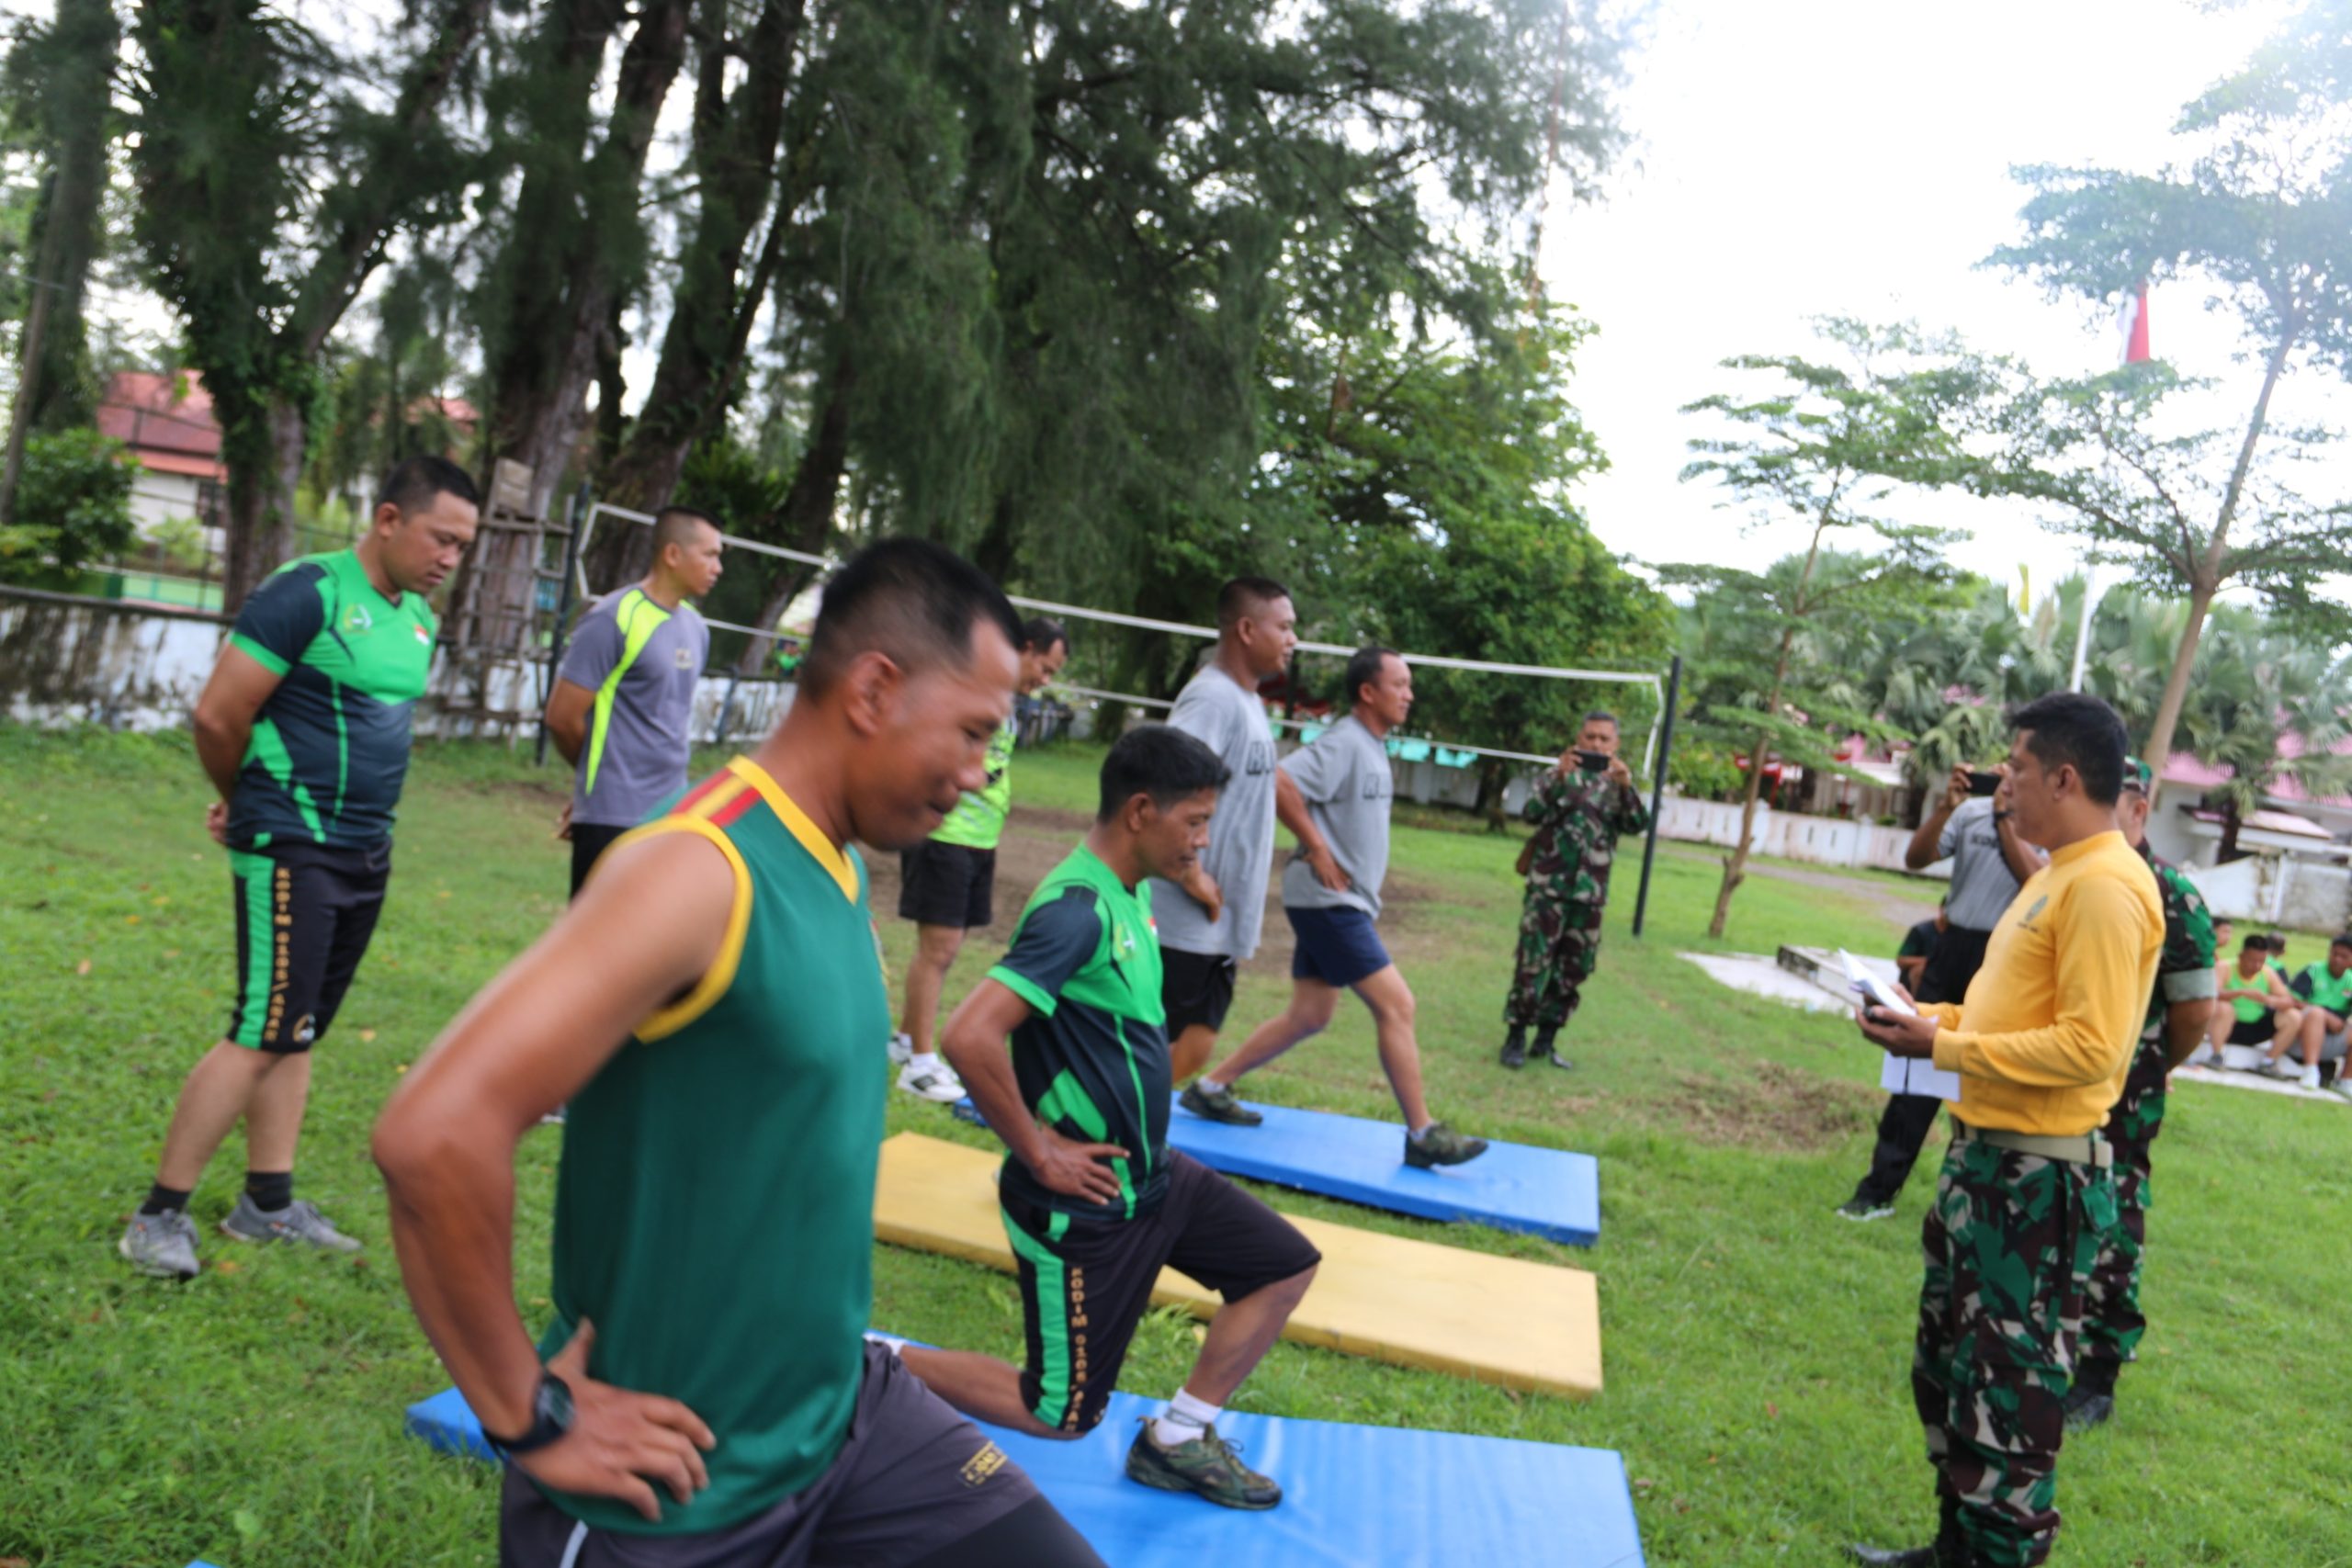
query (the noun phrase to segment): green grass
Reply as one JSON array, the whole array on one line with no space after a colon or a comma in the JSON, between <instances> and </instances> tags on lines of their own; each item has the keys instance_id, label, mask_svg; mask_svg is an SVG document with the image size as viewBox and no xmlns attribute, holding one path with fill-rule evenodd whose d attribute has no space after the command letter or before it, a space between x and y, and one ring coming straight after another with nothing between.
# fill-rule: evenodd
<instances>
[{"instance_id":1,"label":"green grass","mask_svg":"<svg viewBox=\"0 0 2352 1568\"><path fill-rule=\"evenodd\" d=\"M232 1247L211 1228L235 1198L241 1148L233 1139L195 1199L209 1269L184 1286L130 1277L112 1244L146 1185L181 1075L217 1033L230 994L225 874L200 825L205 794L185 741L0 731L0 934L14 1015L0 1063L0 1558L56 1564L401 1565L492 1562L493 1472L431 1455L400 1432L400 1408L446 1383L401 1294L365 1133L386 1091L468 996L558 911L566 858L548 836L560 776L492 747L423 748L411 778L390 906L377 945L321 1058L300 1187L370 1245L356 1262ZM1511 838L1407 828L1396 836L1391 942L1420 997L1424 1055L1436 1110L1478 1133L1592 1152L1603 1162L1604 1241L1589 1252L1467 1227L1440 1227L1261 1188L1283 1210L1594 1270L1600 1279L1607 1389L1583 1404L1280 1345L1235 1401L1248 1410L1598 1445L1623 1451L1653 1563L1827 1563L1843 1540L1925 1537L1933 1512L1905 1382L1926 1161L1894 1223L1855 1227L1830 1216L1867 1158L1875 1061L1845 1024L1716 987L1675 952L1713 945L1763 952L1786 940L1891 949L1888 896L1917 897L1918 883L1868 876L1825 887L1759 874L1740 891L1726 943L1702 942L1717 863L1677 847L1658 857L1646 939L1628 933L1636 855L1623 861L1600 974L1566 1042L1578 1070L1504 1075L1491 1064L1516 913ZM2114 1427L2068 1447L2060 1468L2069 1565L2314 1565L2352 1562L2337 1327L2352 1253L2345 1218L2352 1117L2325 1105L2186 1087L2163 1140L2147 1300L2154 1325ZM1010 1280L961 1263L878 1247L876 1323L942 1342L1017 1355L1021 1323ZM1393 1116L1359 1008L1250 1085L1257 1098ZM544 1308L546 1219L559 1135L543 1131L525 1145L516 1257L526 1312ZM1075 748L1023 756L1016 788L1023 807L1090 808L1095 753ZM1188 1321L1159 1314L1143 1325L1122 1386L1156 1396L1178 1385L1195 1341ZM1277 922L1269 952L1245 972L1233 1022L1243 1029L1281 1005L1288 941ZM891 1125L984 1144L942 1111L893 1097ZM950 985L956 996L994 955L974 944ZM1028 818L1014 831L1059 844L1068 829ZM894 970L909 933L885 915Z\"/></svg>"}]
</instances>

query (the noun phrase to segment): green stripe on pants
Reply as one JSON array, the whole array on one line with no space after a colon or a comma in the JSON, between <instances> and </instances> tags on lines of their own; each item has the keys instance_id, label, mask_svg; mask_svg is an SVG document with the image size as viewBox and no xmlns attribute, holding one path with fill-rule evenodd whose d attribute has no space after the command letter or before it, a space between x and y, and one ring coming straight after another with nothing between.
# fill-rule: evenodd
<instances>
[{"instance_id":1,"label":"green stripe on pants","mask_svg":"<svg viewBox=\"0 0 2352 1568\"><path fill-rule=\"evenodd\" d=\"M1071 1360L1067 1319L1068 1299L1065 1269L1059 1258L1000 1209L1008 1238L1016 1254L1032 1264L1037 1275L1038 1325L1044 1361L1041 1371L1040 1404L1031 1414L1047 1427L1058 1427L1069 1411L1071 1383ZM1066 1216L1056 1214L1053 1228L1057 1234L1067 1227Z\"/></svg>"},{"instance_id":2,"label":"green stripe on pants","mask_svg":"<svg viewBox=\"0 0 2352 1568\"><path fill-rule=\"evenodd\" d=\"M230 851L232 877L244 909L246 936L243 985L231 1038L235 1044L259 1047L270 995L276 933L272 918L272 885L277 864L270 857Z\"/></svg>"}]
</instances>

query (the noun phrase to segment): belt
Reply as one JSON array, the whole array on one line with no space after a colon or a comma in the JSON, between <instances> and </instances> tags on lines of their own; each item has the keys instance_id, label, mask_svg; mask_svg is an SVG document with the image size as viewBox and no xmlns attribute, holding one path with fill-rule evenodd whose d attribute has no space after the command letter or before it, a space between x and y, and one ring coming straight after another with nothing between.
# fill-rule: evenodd
<instances>
[{"instance_id":1,"label":"belt","mask_svg":"<svg viewBox=\"0 0 2352 1568\"><path fill-rule=\"evenodd\" d=\"M1997 1129L1973 1128L1953 1117L1953 1142L1980 1141L1999 1148L2040 1157L2091 1166L2104 1170L2113 1165L2113 1146L2098 1133L2069 1136L2039 1135Z\"/></svg>"}]
</instances>

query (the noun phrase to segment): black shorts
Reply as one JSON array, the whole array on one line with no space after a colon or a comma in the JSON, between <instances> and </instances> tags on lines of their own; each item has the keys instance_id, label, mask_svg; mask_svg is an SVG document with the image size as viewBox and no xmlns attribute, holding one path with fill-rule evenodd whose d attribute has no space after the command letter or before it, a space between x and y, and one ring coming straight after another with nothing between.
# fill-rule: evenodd
<instances>
[{"instance_id":1,"label":"black shorts","mask_svg":"<svg viewBox=\"0 0 2352 1568\"><path fill-rule=\"evenodd\" d=\"M928 840L901 854L901 880L898 914L920 924L966 930L986 927L992 921L992 894L996 852Z\"/></svg>"},{"instance_id":2,"label":"black shorts","mask_svg":"<svg viewBox=\"0 0 2352 1568\"><path fill-rule=\"evenodd\" d=\"M809 1563L917 1563L961 1560L966 1553L944 1554L1027 1506L1050 1511L1032 1481L979 1429L932 1393L886 1347L870 1342L847 1438L831 1466L814 1483L741 1523L715 1532L672 1536L626 1535L588 1528L560 1510L519 1470L507 1466L500 1506L500 1564L505 1568L792 1568ZM1037 1551L1033 1560L1070 1568L1101 1562L1064 1523L1059 1546Z\"/></svg>"},{"instance_id":3,"label":"black shorts","mask_svg":"<svg viewBox=\"0 0 2352 1568\"><path fill-rule=\"evenodd\" d=\"M2276 1019L2267 1012L2262 1018L2252 1021L2235 1020L2226 1041L2227 1044L2242 1046L2267 1046L2278 1033Z\"/></svg>"},{"instance_id":4,"label":"black shorts","mask_svg":"<svg viewBox=\"0 0 2352 1568\"><path fill-rule=\"evenodd\" d=\"M1164 947L1160 950L1163 970L1162 999L1166 1017L1165 1028L1171 1040L1194 1024L1204 1026L1213 1032L1220 1029L1233 1000L1238 965L1231 956L1198 954Z\"/></svg>"},{"instance_id":5,"label":"black shorts","mask_svg":"<svg viewBox=\"0 0 2352 1568\"><path fill-rule=\"evenodd\" d=\"M1313 1268L1321 1256L1299 1231L1261 1201L1193 1159L1170 1150L1167 1190L1157 1208L1126 1221L1069 1216L1044 1209L1000 1186L1004 1224L1016 1258L1024 1312L1026 1362L1021 1380L1024 1404L1040 1422L1072 1433L1088 1431L1100 1422L1131 1338L1163 1266L1171 1267L1231 1303Z\"/></svg>"},{"instance_id":6,"label":"black shorts","mask_svg":"<svg viewBox=\"0 0 2352 1568\"><path fill-rule=\"evenodd\" d=\"M238 988L226 1039L237 1044L279 1054L304 1052L325 1034L365 953L380 912L389 878L390 841L369 849L346 849L303 843L273 845L264 851L231 851Z\"/></svg>"},{"instance_id":7,"label":"black shorts","mask_svg":"<svg viewBox=\"0 0 2352 1568\"><path fill-rule=\"evenodd\" d=\"M594 866L605 852L622 836L632 829L625 825L591 824L574 822L570 828L571 857L570 896L575 901Z\"/></svg>"}]
</instances>

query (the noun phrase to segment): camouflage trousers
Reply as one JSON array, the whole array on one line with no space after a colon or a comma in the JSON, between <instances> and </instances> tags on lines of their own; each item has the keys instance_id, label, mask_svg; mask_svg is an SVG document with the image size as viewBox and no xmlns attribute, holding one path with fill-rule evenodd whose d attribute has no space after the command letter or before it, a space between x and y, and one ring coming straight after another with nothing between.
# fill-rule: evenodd
<instances>
[{"instance_id":1,"label":"camouflage trousers","mask_svg":"<svg viewBox=\"0 0 2352 1568\"><path fill-rule=\"evenodd\" d=\"M1523 902L1513 978L1503 1010L1504 1022L1509 1026L1555 1030L1564 1026L1578 1006L1580 986L1597 968L1602 905L1529 897Z\"/></svg>"},{"instance_id":2,"label":"camouflage trousers","mask_svg":"<svg viewBox=\"0 0 2352 1568\"><path fill-rule=\"evenodd\" d=\"M2079 1381L2101 1392L2111 1393L2122 1364L2134 1360L2147 1325L2140 1302L2148 1208L2152 1202L2152 1145L2161 1129L2167 1098L2163 1046L2143 1044L2105 1131L2115 1150L2114 1179L2117 1221L2106 1235L2087 1286Z\"/></svg>"},{"instance_id":3,"label":"camouflage trousers","mask_svg":"<svg viewBox=\"0 0 2352 1568\"><path fill-rule=\"evenodd\" d=\"M2109 1174L2088 1166L2024 1155L1973 1140L1951 1145L1922 1232L1926 1263L1912 1376L1913 1391L1939 1492L1974 1562L1995 1568L2030 1568L2047 1560L2059 1529L2054 1469L2064 1435L2063 1403L2071 1382L2087 1279L2102 1238L2115 1223Z\"/></svg>"}]
</instances>

